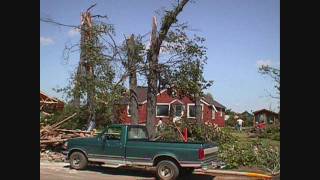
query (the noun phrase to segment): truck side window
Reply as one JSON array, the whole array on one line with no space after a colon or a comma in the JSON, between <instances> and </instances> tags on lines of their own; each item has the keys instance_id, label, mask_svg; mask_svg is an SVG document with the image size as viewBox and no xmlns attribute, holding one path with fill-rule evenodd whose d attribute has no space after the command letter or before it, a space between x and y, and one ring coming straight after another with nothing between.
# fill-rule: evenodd
<instances>
[{"instance_id":1,"label":"truck side window","mask_svg":"<svg viewBox=\"0 0 320 180\"><path fill-rule=\"evenodd\" d=\"M120 140L121 136L121 127L110 127L110 129L109 127L105 133L106 138L109 140Z\"/></svg>"},{"instance_id":2,"label":"truck side window","mask_svg":"<svg viewBox=\"0 0 320 180\"><path fill-rule=\"evenodd\" d=\"M145 129L140 127L129 127L128 134L128 140L148 140L147 134Z\"/></svg>"}]
</instances>

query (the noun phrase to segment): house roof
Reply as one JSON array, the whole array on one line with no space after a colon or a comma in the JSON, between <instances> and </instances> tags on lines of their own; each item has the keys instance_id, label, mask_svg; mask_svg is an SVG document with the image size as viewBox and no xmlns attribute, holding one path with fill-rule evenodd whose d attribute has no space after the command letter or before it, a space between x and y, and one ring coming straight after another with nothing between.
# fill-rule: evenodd
<instances>
[{"instance_id":1,"label":"house roof","mask_svg":"<svg viewBox=\"0 0 320 180\"><path fill-rule=\"evenodd\" d=\"M138 103L141 104L145 103L147 99L147 87L142 86L138 86L137 89L137 93ZM206 102L211 105L214 105L216 107L225 109L226 107L221 104L213 99L211 96L204 96L202 99ZM129 97L126 97L120 100L120 104L128 104L129 100ZM162 92L166 91L166 89L163 89L158 95Z\"/></svg>"},{"instance_id":2,"label":"house roof","mask_svg":"<svg viewBox=\"0 0 320 180\"><path fill-rule=\"evenodd\" d=\"M142 86L138 86L137 89L137 93L138 103L141 104L145 101L147 100L147 87ZM129 100L129 97L127 96L123 97L125 98L120 99L119 103L122 104L128 104Z\"/></svg>"},{"instance_id":3,"label":"house roof","mask_svg":"<svg viewBox=\"0 0 320 180\"><path fill-rule=\"evenodd\" d=\"M210 104L215 106L216 107L224 109L227 108L221 104L213 99L212 96L209 95L205 95L203 99L205 99L205 101L206 101Z\"/></svg>"},{"instance_id":4,"label":"house roof","mask_svg":"<svg viewBox=\"0 0 320 180\"><path fill-rule=\"evenodd\" d=\"M245 115L254 116L252 114L247 111L245 111L241 113L241 115Z\"/></svg>"},{"instance_id":5,"label":"house roof","mask_svg":"<svg viewBox=\"0 0 320 180\"><path fill-rule=\"evenodd\" d=\"M254 112L253 113L253 114L257 114L261 112L268 112L272 114L278 115L278 113L265 109L260 109L262 110L258 110Z\"/></svg>"},{"instance_id":6,"label":"house roof","mask_svg":"<svg viewBox=\"0 0 320 180\"><path fill-rule=\"evenodd\" d=\"M47 102L48 100L52 102L61 103L65 103L57 98L50 96L42 91L40 89L40 102L42 99L43 102Z\"/></svg>"}]
</instances>

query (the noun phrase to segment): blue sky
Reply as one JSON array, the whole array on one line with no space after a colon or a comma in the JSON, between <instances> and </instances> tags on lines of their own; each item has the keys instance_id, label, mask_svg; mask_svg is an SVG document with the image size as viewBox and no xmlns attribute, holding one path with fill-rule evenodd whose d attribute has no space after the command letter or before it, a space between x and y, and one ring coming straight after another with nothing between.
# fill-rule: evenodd
<instances>
[{"instance_id":1,"label":"blue sky","mask_svg":"<svg viewBox=\"0 0 320 180\"><path fill-rule=\"evenodd\" d=\"M258 64L268 64L279 67L280 57L280 0L198 0L193 3L188 4L178 18L181 23L187 21L197 34L206 38L206 42L208 61L204 73L205 79L214 80L214 84L208 91L212 93L215 99L226 106L238 112L256 110L263 108L277 110L277 101L267 96L269 92L274 94L273 83L270 79L258 74ZM169 7L172 1L166 0L88 0L84 1L76 0L40 0L40 17L49 17L61 23L77 25L80 23L80 13L96 2L97 6L93 10L94 14L108 15L110 23L115 25L117 36L119 43L123 38L123 34L128 35L132 33L137 34L144 34L150 32L152 16L156 15L155 11L163 7ZM79 61L79 55L75 53L66 61L63 57L63 50L66 44L78 43L80 37L78 33L71 28L56 26L51 24L40 22L40 88L52 96L61 97L61 95L54 92L52 88L63 87L68 83L68 79Z\"/></svg>"}]
</instances>

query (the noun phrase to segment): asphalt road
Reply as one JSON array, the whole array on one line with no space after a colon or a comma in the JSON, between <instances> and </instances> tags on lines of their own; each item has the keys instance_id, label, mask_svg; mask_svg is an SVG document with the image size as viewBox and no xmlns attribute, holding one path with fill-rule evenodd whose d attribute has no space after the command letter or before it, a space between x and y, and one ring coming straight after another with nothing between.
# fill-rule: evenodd
<instances>
[{"instance_id":1,"label":"asphalt road","mask_svg":"<svg viewBox=\"0 0 320 180\"><path fill-rule=\"evenodd\" d=\"M117 168L119 169L96 166L90 166L85 170L77 171L79 170L70 169L68 164L66 163L48 162L44 161L40 163L40 179L43 180L82 180L86 179L103 180L155 180L155 175L154 171L147 171L140 169L131 169ZM189 175L191 176L179 178L182 179L205 180L213 180L213 177L204 175Z\"/></svg>"}]
</instances>

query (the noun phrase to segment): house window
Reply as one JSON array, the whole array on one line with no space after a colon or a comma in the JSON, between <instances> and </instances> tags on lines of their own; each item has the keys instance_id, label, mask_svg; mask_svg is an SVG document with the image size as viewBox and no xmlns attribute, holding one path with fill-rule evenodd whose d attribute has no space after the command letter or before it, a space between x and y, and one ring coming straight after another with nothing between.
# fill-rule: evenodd
<instances>
[{"instance_id":1,"label":"house window","mask_svg":"<svg viewBox=\"0 0 320 180\"><path fill-rule=\"evenodd\" d=\"M221 110L220 112L220 116L223 117L223 111Z\"/></svg>"},{"instance_id":2,"label":"house window","mask_svg":"<svg viewBox=\"0 0 320 180\"><path fill-rule=\"evenodd\" d=\"M215 119L215 111L216 110L212 109L212 119Z\"/></svg>"},{"instance_id":3,"label":"house window","mask_svg":"<svg viewBox=\"0 0 320 180\"><path fill-rule=\"evenodd\" d=\"M159 117L168 117L169 115L169 104L157 104L156 111L156 116Z\"/></svg>"},{"instance_id":4,"label":"house window","mask_svg":"<svg viewBox=\"0 0 320 180\"><path fill-rule=\"evenodd\" d=\"M188 104L187 112L188 110L187 115L187 117L190 118L196 118L196 108L195 104ZM203 104L201 104L201 109L202 117L203 119Z\"/></svg>"},{"instance_id":5,"label":"house window","mask_svg":"<svg viewBox=\"0 0 320 180\"><path fill-rule=\"evenodd\" d=\"M182 105L175 105L175 116L177 117L181 117L182 115Z\"/></svg>"}]
</instances>

